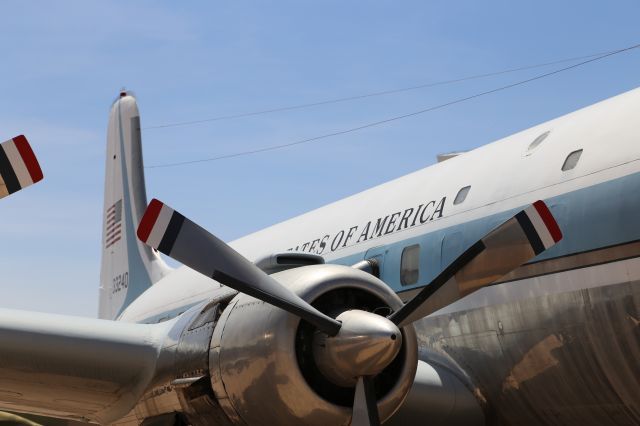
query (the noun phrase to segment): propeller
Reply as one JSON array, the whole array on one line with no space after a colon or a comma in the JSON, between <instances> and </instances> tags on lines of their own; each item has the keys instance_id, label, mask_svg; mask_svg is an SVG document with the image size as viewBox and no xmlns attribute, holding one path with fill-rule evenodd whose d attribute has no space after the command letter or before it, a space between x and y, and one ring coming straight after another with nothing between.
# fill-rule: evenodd
<instances>
[{"instance_id":1,"label":"propeller","mask_svg":"<svg viewBox=\"0 0 640 426\"><path fill-rule=\"evenodd\" d=\"M43 179L43 173L27 139L22 134L0 144L0 198L3 198Z\"/></svg>"},{"instance_id":2,"label":"propeller","mask_svg":"<svg viewBox=\"0 0 640 426\"><path fill-rule=\"evenodd\" d=\"M555 220L544 202L536 201L490 232L467 249L411 300L387 318L360 310L344 311L335 320L320 312L210 233L160 201L152 199L140 223L137 233L140 240L201 273L223 284L278 307L311 323L324 333L315 333L314 354L318 367L327 378L344 386L355 386L352 425L380 425L373 379L387 367L400 351L402 339L401 328L436 311L497 280L560 241L562 234Z\"/></svg>"},{"instance_id":3,"label":"propeller","mask_svg":"<svg viewBox=\"0 0 640 426\"><path fill-rule=\"evenodd\" d=\"M138 238L143 242L178 261L207 276L227 286L278 307L309 322L328 335L333 336L337 334L341 326L339 322L319 311L264 272L225 243L175 210L154 198L144 213L137 231Z\"/></svg>"},{"instance_id":4,"label":"propeller","mask_svg":"<svg viewBox=\"0 0 640 426\"><path fill-rule=\"evenodd\" d=\"M351 426L372 426L379 425L380 422L375 393L373 377L371 376L360 376L357 381L355 393Z\"/></svg>"},{"instance_id":5,"label":"propeller","mask_svg":"<svg viewBox=\"0 0 640 426\"><path fill-rule=\"evenodd\" d=\"M551 247L562 239L562 233L544 201L537 201L493 230L466 250L404 306L389 317L392 322L401 327L420 319L495 281Z\"/></svg>"}]
</instances>

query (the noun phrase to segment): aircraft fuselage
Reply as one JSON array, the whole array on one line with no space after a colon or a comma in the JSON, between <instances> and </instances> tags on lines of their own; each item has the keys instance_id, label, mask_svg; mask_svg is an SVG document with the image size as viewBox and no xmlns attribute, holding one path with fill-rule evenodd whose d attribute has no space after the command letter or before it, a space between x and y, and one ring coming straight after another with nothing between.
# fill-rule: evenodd
<instances>
[{"instance_id":1,"label":"aircraft fuselage","mask_svg":"<svg viewBox=\"0 0 640 426\"><path fill-rule=\"evenodd\" d=\"M377 259L381 279L406 301L472 243L512 215L521 207L541 198L546 201L565 236L559 244L491 286L478 291L416 323L421 359L446 366L462 376L486 409L489 424L635 424L640 422L640 372L637 361L640 357L640 223L637 219L640 208L640 129L636 115L640 108L640 90L634 90L363 192L232 242L234 248L251 259L289 250L322 255L328 263L352 265L364 259ZM123 312L121 321L154 322L171 318L209 297L216 291L207 280L183 268L158 282Z\"/></svg>"}]
</instances>

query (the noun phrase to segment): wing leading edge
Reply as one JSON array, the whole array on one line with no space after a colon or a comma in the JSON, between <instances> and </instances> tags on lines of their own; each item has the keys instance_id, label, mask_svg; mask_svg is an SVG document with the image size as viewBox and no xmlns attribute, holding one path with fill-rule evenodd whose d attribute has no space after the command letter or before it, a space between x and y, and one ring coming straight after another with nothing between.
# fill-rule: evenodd
<instances>
[{"instance_id":1,"label":"wing leading edge","mask_svg":"<svg viewBox=\"0 0 640 426\"><path fill-rule=\"evenodd\" d=\"M0 409L95 422L103 424L124 416L133 408L153 379L158 359L172 321L152 325L124 323L111 321L4 309L0 309L0 404Z\"/></svg>"}]
</instances>

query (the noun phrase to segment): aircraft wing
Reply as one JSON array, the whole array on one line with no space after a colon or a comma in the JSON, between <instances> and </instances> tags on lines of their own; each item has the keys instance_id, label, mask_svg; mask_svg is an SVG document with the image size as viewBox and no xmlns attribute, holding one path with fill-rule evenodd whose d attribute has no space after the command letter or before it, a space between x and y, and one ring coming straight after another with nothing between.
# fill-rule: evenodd
<instances>
[{"instance_id":1,"label":"aircraft wing","mask_svg":"<svg viewBox=\"0 0 640 426\"><path fill-rule=\"evenodd\" d=\"M162 346L173 321L155 325L133 324L104 320L0 309L0 409L18 412L26 412L50 416L105 423L123 416L133 408L153 378Z\"/></svg>"}]
</instances>

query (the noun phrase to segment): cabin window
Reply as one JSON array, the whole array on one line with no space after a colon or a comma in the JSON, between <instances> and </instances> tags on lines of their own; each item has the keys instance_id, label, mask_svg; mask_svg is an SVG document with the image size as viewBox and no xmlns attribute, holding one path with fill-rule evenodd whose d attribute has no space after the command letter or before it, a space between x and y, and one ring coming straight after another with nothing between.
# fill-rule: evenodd
<instances>
[{"instance_id":1,"label":"cabin window","mask_svg":"<svg viewBox=\"0 0 640 426\"><path fill-rule=\"evenodd\" d=\"M419 276L419 262L420 246L417 244L408 246L403 249L401 257L401 267L400 276L402 285L411 285L417 283Z\"/></svg>"},{"instance_id":2,"label":"cabin window","mask_svg":"<svg viewBox=\"0 0 640 426\"><path fill-rule=\"evenodd\" d=\"M528 147L527 151L532 151L546 139L550 133L550 131L546 131L537 137L532 141Z\"/></svg>"},{"instance_id":3,"label":"cabin window","mask_svg":"<svg viewBox=\"0 0 640 426\"><path fill-rule=\"evenodd\" d=\"M578 163L580 158L583 151L583 149L579 149L570 153L565 160L562 166L562 171L567 171L575 168Z\"/></svg>"},{"instance_id":4,"label":"cabin window","mask_svg":"<svg viewBox=\"0 0 640 426\"><path fill-rule=\"evenodd\" d=\"M470 190L471 186L466 186L462 188L461 188L457 194L454 200L453 204L455 205L460 204L465 201L466 197Z\"/></svg>"}]
</instances>

